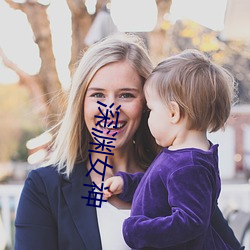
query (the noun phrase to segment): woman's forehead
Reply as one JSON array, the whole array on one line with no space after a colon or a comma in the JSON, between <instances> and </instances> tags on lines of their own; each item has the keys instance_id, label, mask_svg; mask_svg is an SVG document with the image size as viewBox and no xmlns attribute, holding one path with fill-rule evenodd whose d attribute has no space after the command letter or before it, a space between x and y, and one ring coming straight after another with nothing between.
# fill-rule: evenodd
<instances>
[{"instance_id":1,"label":"woman's forehead","mask_svg":"<svg viewBox=\"0 0 250 250\"><path fill-rule=\"evenodd\" d=\"M108 64L99 69L95 74L89 84L88 88L137 88L142 88L141 82L141 78L137 71L127 62L125 61L121 61L123 62L116 62Z\"/></svg>"}]
</instances>

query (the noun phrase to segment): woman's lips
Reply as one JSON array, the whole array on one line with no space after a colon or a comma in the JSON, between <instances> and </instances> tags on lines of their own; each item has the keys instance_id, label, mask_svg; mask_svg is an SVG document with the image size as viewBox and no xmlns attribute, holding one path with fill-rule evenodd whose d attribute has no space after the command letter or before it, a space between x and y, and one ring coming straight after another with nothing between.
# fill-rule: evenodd
<instances>
[{"instance_id":1,"label":"woman's lips","mask_svg":"<svg viewBox=\"0 0 250 250\"><path fill-rule=\"evenodd\" d=\"M112 125L108 127L102 127L104 126L104 122L100 123L98 127L99 127L99 129L104 133L102 134L113 136L117 134L119 134L123 131L126 124L125 120L120 122L120 120L117 124L113 123L114 124L110 124ZM115 129L114 127L115 125Z\"/></svg>"}]
</instances>

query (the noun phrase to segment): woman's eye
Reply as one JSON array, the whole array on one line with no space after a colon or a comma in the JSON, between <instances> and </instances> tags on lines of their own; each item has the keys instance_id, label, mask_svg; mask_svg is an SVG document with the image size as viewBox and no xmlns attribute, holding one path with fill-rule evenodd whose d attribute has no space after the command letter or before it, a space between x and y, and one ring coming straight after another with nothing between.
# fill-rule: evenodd
<instances>
[{"instance_id":1,"label":"woman's eye","mask_svg":"<svg viewBox=\"0 0 250 250\"><path fill-rule=\"evenodd\" d=\"M104 96L104 94L100 93L94 93L90 95L92 96L91 97L99 98L103 98Z\"/></svg>"},{"instance_id":2,"label":"woman's eye","mask_svg":"<svg viewBox=\"0 0 250 250\"><path fill-rule=\"evenodd\" d=\"M132 98L135 96L133 94L129 93L124 93L120 95L120 98Z\"/></svg>"}]
</instances>

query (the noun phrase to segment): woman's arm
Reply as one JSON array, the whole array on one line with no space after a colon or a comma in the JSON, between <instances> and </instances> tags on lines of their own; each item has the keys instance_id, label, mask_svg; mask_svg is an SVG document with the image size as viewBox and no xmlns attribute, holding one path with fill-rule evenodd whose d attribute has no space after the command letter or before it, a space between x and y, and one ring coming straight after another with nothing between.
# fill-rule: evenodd
<instances>
[{"instance_id":1,"label":"woman's arm","mask_svg":"<svg viewBox=\"0 0 250 250\"><path fill-rule=\"evenodd\" d=\"M35 171L31 171L28 177L25 182L21 195L18 207L17 212L15 223L16 230L15 235L15 250L45 250L58 250L57 239L57 228L55 220L53 218L50 206L45 187L41 178Z\"/></svg>"},{"instance_id":2,"label":"woman's arm","mask_svg":"<svg viewBox=\"0 0 250 250\"><path fill-rule=\"evenodd\" d=\"M215 210L211 219L211 223L216 232L218 233L223 240L235 250L243 250L244 248L243 246L242 248L239 242L235 236L233 231L228 224L227 220L224 218L222 213L218 207L218 205Z\"/></svg>"}]
</instances>

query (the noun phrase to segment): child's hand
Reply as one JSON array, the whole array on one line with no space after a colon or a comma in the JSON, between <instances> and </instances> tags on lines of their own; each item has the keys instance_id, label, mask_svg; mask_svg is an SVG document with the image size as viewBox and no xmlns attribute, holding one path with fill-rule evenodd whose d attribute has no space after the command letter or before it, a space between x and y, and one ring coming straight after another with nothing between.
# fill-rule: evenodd
<instances>
[{"instance_id":1,"label":"child's hand","mask_svg":"<svg viewBox=\"0 0 250 250\"><path fill-rule=\"evenodd\" d=\"M112 195L119 194L122 192L123 186L124 185L122 177L118 176L115 176L108 178L104 183L103 195L105 199L107 199L111 197Z\"/></svg>"}]
</instances>

